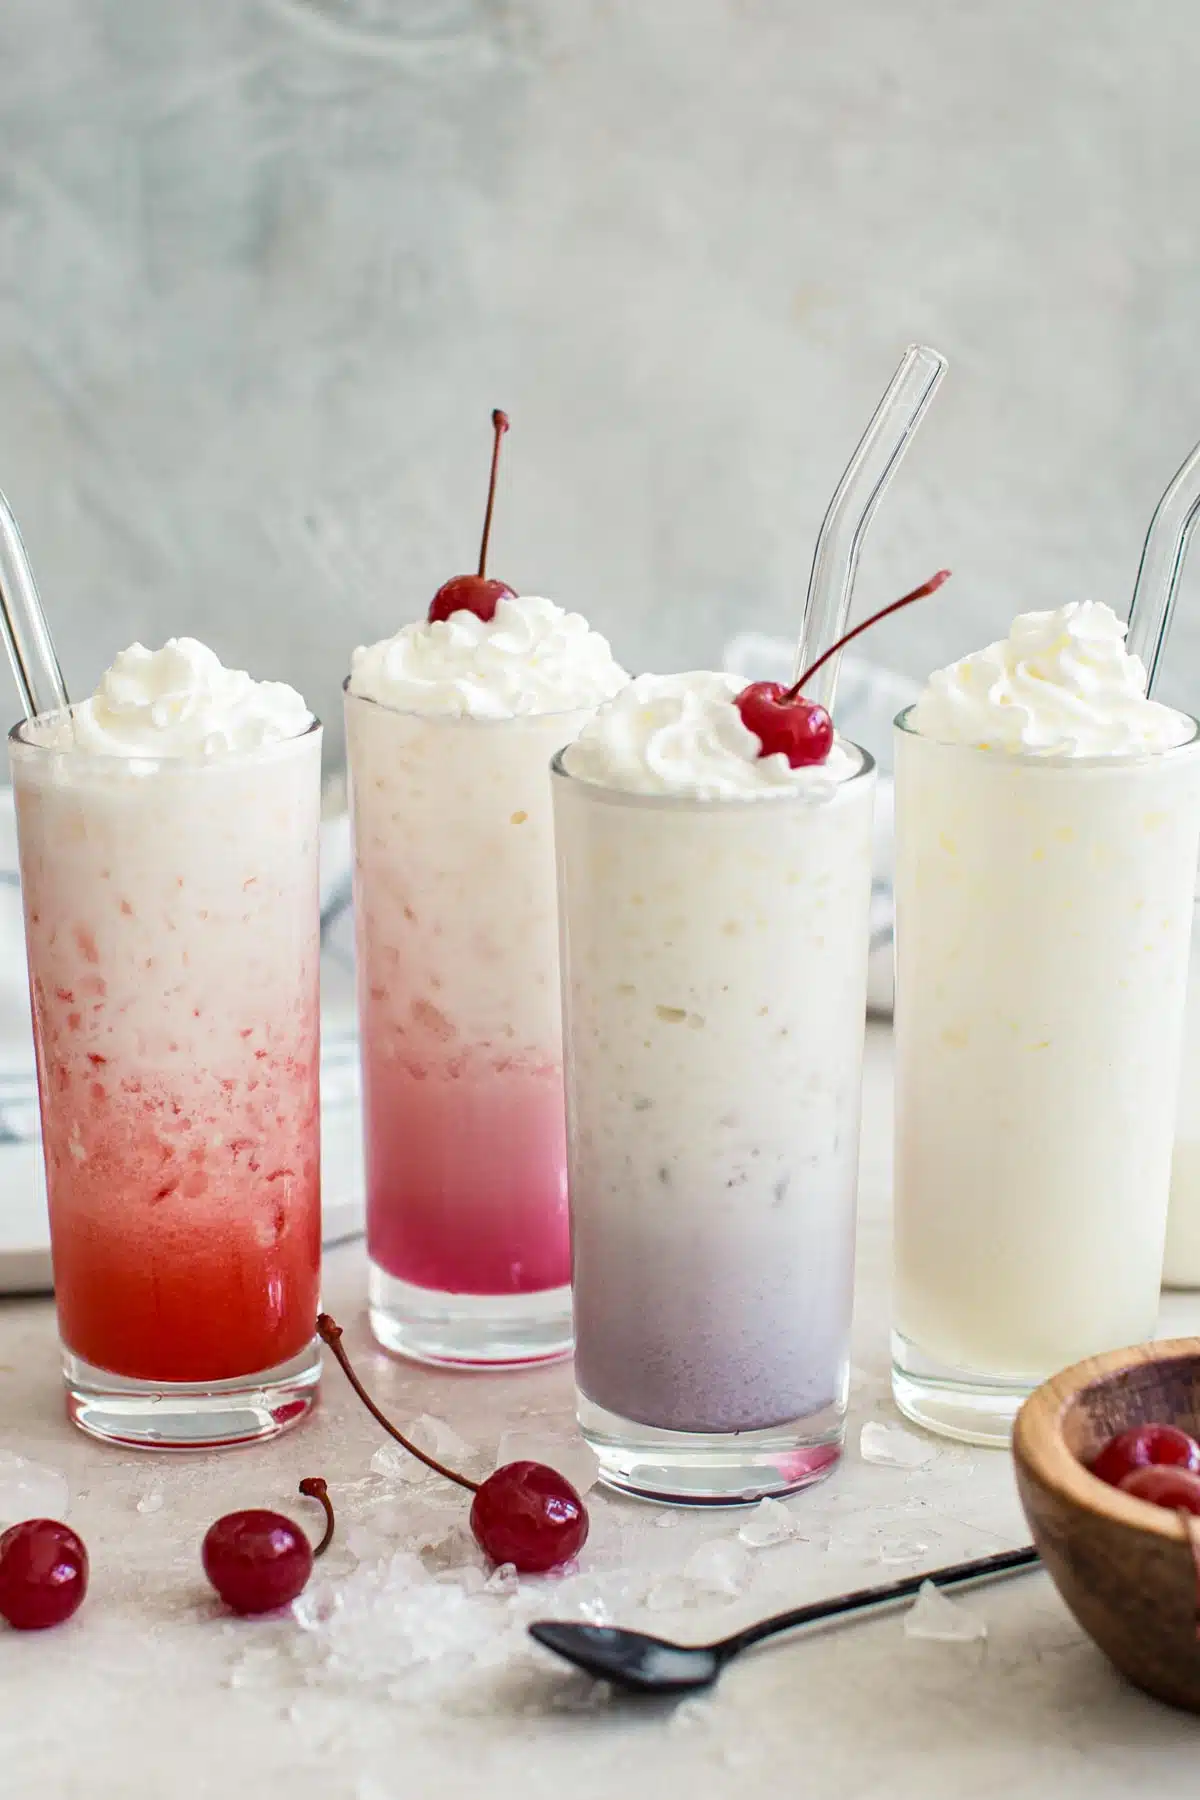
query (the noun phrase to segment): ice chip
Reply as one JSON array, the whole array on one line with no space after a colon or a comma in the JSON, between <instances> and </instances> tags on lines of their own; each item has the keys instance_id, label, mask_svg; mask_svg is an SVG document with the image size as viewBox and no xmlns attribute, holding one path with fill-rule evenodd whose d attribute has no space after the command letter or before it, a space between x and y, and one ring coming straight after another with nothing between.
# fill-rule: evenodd
<instances>
[{"instance_id":1,"label":"ice chip","mask_svg":"<svg viewBox=\"0 0 1200 1800\"><path fill-rule=\"evenodd\" d=\"M577 1608L578 1616L586 1622L604 1627L613 1623L613 1614L610 1606L602 1596L588 1600L581 1601Z\"/></svg>"},{"instance_id":2,"label":"ice chip","mask_svg":"<svg viewBox=\"0 0 1200 1800\"><path fill-rule=\"evenodd\" d=\"M657 1528L662 1529L674 1527L678 1525L680 1521L679 1515L669 1510L661 1513L654 1522Z\"/></svg>"},{"instance_id":3,"label":"ice chip","mask_svg":"<svg viewBox=\"0 0 1200 1800\"><path fill-rule=\"evenodd\" d=\"M700 1545L687 1560L682 1571L684 1579L713 1594L736 1597L745 1587L751 1574L751 1560L746 1549L733 1538L717 1538Z\"/></svg>"},{"instance_id":4,"label":"ice chip","mask_svg":"<svg viewBox=\"0 0 1200 1800\"><path fill-rule=\"evenodd\" d=\"M486 1582L485 1589L489 1594L507 1596L515 1594L519 1589L519 1576L516 1566L511 1563L505 1563L496 1567Z\"/></svg>"},{"instance_id":5,"label":"ice chip","mask_svg":"<svg viewBox=\"0 0 1200 1800\"><path fill-rule=\"evenodd\" d=\"M872 1421L863 1425L860 1437L860 1453L864 1462L896 1468L914 1469L929 1463L937 1454L937 1448L926 1440L903 1428Z\"/></svg>"},{"instance_id":6,"label":"ice chip","mask_svg":"<svg viewBox=\"0 0 1200 1800\"><path fill-rule=\"evenodd\" d=\"M739 1528L737 1535L741 1543L752 1548L763 1548L779 1544L801 1536L795 1517L781 1502L766 1496L758 1503Z\"/></svg>"},{"instance_id":7,"label":"ice chip","mask_svg":"<svg viewBox=\"0 0 1200 1800\"><path fill-rule=\"evenodd\" d=\"M390 1479L412 1484L433 1478L433 1473L423 1463L398 1444L389 1443L376 1450L371 1459L370 1466L371 1470Z\"/></svg>"},{"instance_id":8,"label":"ice chip","mask_svg":"<svg viewBox=\"0 0 1200 1800\"><path fill-rule=\"evenodd\" d=\"M929 1543L916 1538L893 1537L881 1539L878 1549L880 1559L883 1563L892 1565L918 1561L929 1552Z\"/></svg>"},{"instance_id":9,"label":"ice chip","mask_svg":"<svg viewBox=\"0 0 1200 1800\"><path fill-rule=\"evenodd\" d=\"M907 1638L932 1641L963 1643L978 1641L987 1638L987 1625L981 1618L944 1594L932 1581L926 1581L921 1587L913 1604L905 1616L904 1631Z\"/></svg>"},{"instance_id":10,"label":"ice chip","mask_svg":"<svg viewBox=\"0 0 1200 1800\"><path fill-rule=\"evenodd\" d=\"M449 1423L433 1415L422 1414L409 1423L404 1434L421 1450L441 1463L458 1471L472 1463L478 1453Z\"/></svg>"},{"instance_id":11,"label":"ice chip","mask_svg":"<svg viewBox=\"0 0 1200 1800\"><path fill-rule=\"evenodd\" d=\"M477 1562L479 1552L465 1519L459 1518L435 1533L425 1533L416 1547L424 1568L432 1573L446 1572L459 1573L467 1566Z\"/></svg>"},{"instance_id":12,"label":"ice chip","mask_svg":"<svg viewBox=\"0 0 1200 1800\"><path fill-rule=\"evenodd\" d=\"M579 1495L584 1496L597 1482L600 1462L582 1436L563 1436L548 1432L514 1430L503 1434L497 1451L496 1467L519 1461L532 1461L546 1465L564 1476Z\"/></svg>"},{"instance_id":13,"label":"ice chip","mask_svg":"<svg viewBox=\"0 0 1200 1800\"><path fill-rule=\"evenodd\" d=\"M136 1503L136 1510L142 1514L152 1514L162 1510L164 1503L164 1495L158 1490L148 1490L139 1497Z\"/></svg>"},{"instance_id":14,"label":"ice chip","mask_svg":"<svg viewBox=\"0 0 1200 1800\"><path fill-rule=\"evenodd\" d=\"M310 1586L293 1600L291 1607L293 1617L297 1625L304 1631L317 1632L328 1624L338 1610L340 1602L338 1593L329 1582L320 1582Z\"/></svg>"},{"instance_id":15,"label":"ice chip","mask_svg":"<svg viewBox=\"0 0 1200 1800\"><path fill-rule=\"evenodd\" d=\"M31 1518L64 1519L69 1507L69 1490L66 1476L59 1471L33 1462L11 1451L0 1449L0 1529Z\"/></svg>"}]
</instances>

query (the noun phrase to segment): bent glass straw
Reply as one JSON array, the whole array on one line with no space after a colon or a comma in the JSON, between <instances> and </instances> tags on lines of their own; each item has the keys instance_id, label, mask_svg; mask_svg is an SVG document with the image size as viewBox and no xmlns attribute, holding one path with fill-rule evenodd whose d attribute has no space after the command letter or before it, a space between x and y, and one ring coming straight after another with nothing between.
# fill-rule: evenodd
<instances>
[{"instance_id":1,"label":"bent glass straw","mask_svg":"<svg viewBox=\"0 0 1200 1800\"><path fill-rule=\"evenodd\" d=\"M1146 536L1129 613L1127 647L1143 661L1147 675L1147 693L1151 693L1162 670L1163 653L1172 624L1179 584L1193 530L1200 512L1200 444L1196 445L1179 469L1157 504Z\"/></svg>"},{"instance_id":2,"label":"bent glass straw","mask_svg":"<svg viewBox=\"0 0 1200 1800\"><path fill-rule=\"evenodd\" d=\"M795 667L794 680L846 631L860 551L875 510L923 418L947 367L946 359L930 346L910 345L843 474L824 517L816 542ZM832 710L840 657L832 658L806 687L806 697Z\"/></svg>"},{"instance_id":3,"label":"bent glass straw","mask_svg":"<svg viewBox=\"0 0 1200 1800\"><path fill-rule=\"evenodd\" d=\"M0 492L0 627L27 718L32 718L41 713L68 708L69 702L66 687L24 545L14 516L4 495Z\"/></svg>"}]
</instances>

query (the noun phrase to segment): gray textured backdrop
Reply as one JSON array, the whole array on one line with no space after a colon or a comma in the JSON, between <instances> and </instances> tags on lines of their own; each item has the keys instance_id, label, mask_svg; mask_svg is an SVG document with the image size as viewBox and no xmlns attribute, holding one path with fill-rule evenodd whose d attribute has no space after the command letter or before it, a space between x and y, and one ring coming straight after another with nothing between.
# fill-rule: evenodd
<instances>
[{"instance_id":1,"label":"gray textured backdrop","mask_svg":"<svg viewBox=\"0 0 1200 1800\"><path fill-rule=\"evenodd\" d=\"M349 648L412 617L441 579L472 561L493 404L508 406L515 421L495 543L495 573L586 610L636 667L706 663L736 627L792 628L817 526L833 482L906 340L923 337L951 356L951 375L878 522L861 574L860 610L948 561L957 580L938 600L881 632L876 651L914 674L1001 630L1013 609L1090 595L1126 606L1144 524L1164 482L1200 432L1200 260L1197 249L1200 8L1191 0L260 0L4 0L0 23L0 479L21 517L74 689L82 691L120 644L186 630L209 639L227 660L294 681L332 723ZM1167 698L1200 699L1200 565L1185 600Z\"/></svg>"}]
</instances>

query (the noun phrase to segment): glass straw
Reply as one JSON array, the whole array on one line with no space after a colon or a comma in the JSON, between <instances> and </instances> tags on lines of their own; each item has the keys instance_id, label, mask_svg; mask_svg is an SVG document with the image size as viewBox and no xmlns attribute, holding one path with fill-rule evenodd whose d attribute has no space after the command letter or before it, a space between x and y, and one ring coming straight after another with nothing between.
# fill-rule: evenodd
<instances>
[{"instance_id":1,"label":"glass straw","mask_svg":"<svg viewBox=\"0 0 1200 1800\"><path fill-rule=\"evenodd\" d=\"M1179 584L1193 530L1200 512L1200 444L1195 445L1157 504L1145 540L1129 614L1127 647L1142 659L1147 675L1147 693L1151 693L1162 670L1162 657L1173 619Z\"/></svg>"},{"instance_id":2,"label":"glass straw","mask_svg":"<svg viewBox=\"0 0 1200 1800\"><path fill-rule=\"evenodd\" d=\"M858 559L872 516L923 417L947 367L946 358L928 346L910 345L842 476L821 525L814 554L793 679L797 679L847 628ZM832 658L806 687L806 697L832 709L840 657Z\"/></svg>"},{"instance_id":3,"label":"glass straw","mask_svg":"<svg viewBox=\"0 0 1200 1800\"><path fill-rule=\"evenodd\" d=\"M66 709L69 703L66 687L24 545L14 516L4 495L0 492L0 627L27 718L32 718L44 712Z\"/></svg>"}]
</instances>

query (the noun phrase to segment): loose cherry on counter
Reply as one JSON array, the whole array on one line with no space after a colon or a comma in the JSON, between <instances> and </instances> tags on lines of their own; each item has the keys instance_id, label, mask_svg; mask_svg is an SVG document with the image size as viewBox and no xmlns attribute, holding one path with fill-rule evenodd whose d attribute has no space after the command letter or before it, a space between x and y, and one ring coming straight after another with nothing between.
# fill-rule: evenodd
<instances>
[{"instance_id":1,"label":"loose cherry on counter","mask_svg":"<svg viewBox=\"0 0 1200 1800\"><path fill-rule=\"evenodd\" d=\"M479 1484L420 1450L386 1417L363 1387L342 1344L342 1330L328 1314L320 1314L316 1330L338 1362L357 1397L388 1434L427 1467L474 1495L469 1519L476 1542L494 1565L513 1564L521 1573L545 1573L574 1558L587 1539L590 1521L582 1498L564 1476L548 1466L527 1460L504 1464Z\"/></svg>"},{"instance_id":2,"label":"loose cherry on counter","mask_svg":"<svg viewBox=\"0 0 1200 1800\"><path fill-rule=\"evenodd\" d=\"M1135 1469L1119 1482L1119 1491L1152 1504L1178 1512L1184 1512L1200 1516L1200 1473L1178 1466L1144 1466Z\"/></svg>"},{"instance_id":3,"label":"loose cherry on counter","mask_svg":"<svg viewBox=\"0 0 1200 1800\"><path fill-rule=\"evenodd\" d=\"M777 682L760 681L751 683L734 698L743 722L760 740L759 757L782 753L791 767L816 766L826 762L834 740L834 725L826 708L803 697L800 691L817 672L848 643L888 616L939 589L951 574L944 568L916 589L877 612L844 635L827 650L787 689Z\"/></svg>"},{"instance_id":4,"label":"loose cherry on counter","mask_svg":"<svg viewBox=\"0 0 1200 1800\"><path fill-rule=\"evenodd\" d=\"M305 1531L281 1513L263 1509L247 1509L221 1517L208 1529L202 1545L202 1563L207 1577L225 1604L238 1614L253 1615L273 1611L291 1602L303 1591L311 1575L315 1558L324 1553L333 1537L336 1521L325 1481L317 1476L301 1481L298 1492L321 1503L327 1520L323 1537L314 1549Z\"/></svg>"},{"instance_id":5,"label":"loose cherry on counter","mask_svg":"<svg viewBox=\"0 0 1200 1800\"><path fill-rule=\"evenodd\" d=\"M487 500L477 573L453 577L440 587L430 604L427 617L430 623L444 621L457 611L470 611L485 623L493 619L499 599L516 597L515 591L504 582L486 577L486 566L495 495L501 439L511 426L504 411L497 409L492 414L494 437Z\"/></svg>"},{"instance_id":6,"label":"loose cherry on counter","mask_svg":"<svg viewBox=\"0 0 1200 1800\"><path fill-rule=\"evenodd\" d=\"M1091 1474L1111 1485L1120 1486L1133 1472L1150 1467L1174 1467L1195 1472L1200 1470L1200 1443L1181 1428L1166 1424L1145 1424L1126 1430L1108 1441L1090 1465Z\"/></svg>"},{"instance_id":7,"label":"loose cherry on counter","mask_svg":"<svg viewBox=\"0 0 1200 1800\"><path fill-rule=\"evenodd\" d=\"M59 1521L33 1518L11 1526L0 1537L0 1616L18 1630L39 1630L62 1624L76 1612L88 1592L89 1560L85 1545L75 1532Z\"/></svg>"}]
</instances>

